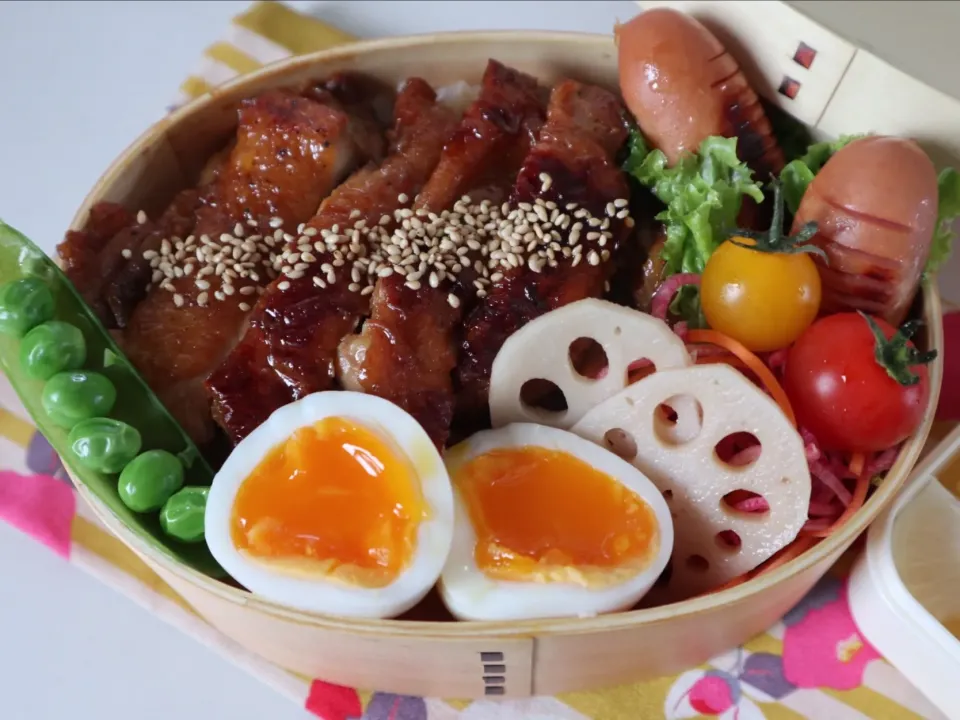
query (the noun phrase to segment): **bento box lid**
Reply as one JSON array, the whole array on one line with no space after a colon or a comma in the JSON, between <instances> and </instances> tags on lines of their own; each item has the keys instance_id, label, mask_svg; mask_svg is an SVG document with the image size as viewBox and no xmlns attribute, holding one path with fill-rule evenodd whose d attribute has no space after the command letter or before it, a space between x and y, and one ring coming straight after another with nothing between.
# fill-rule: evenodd
<instances>
[{"instance_id":1,"label":"bento box lid","mask_svg":"<svg viewBox=\"0 0 960 720\"><path fill-rule=\"evenodd\" d=\"M746 75L759 94L825 136L867 132L909 136L918 139L938 164L955 163L960 156L960 79L954 76L954 68L960 65L960 54L955 50L960 32L960 3L908 2L871 3L853 2L781 2L774 0L639 0L642 9L667 6L687 12L705 23L740 61Z\"/></svg>"}]
</instances>

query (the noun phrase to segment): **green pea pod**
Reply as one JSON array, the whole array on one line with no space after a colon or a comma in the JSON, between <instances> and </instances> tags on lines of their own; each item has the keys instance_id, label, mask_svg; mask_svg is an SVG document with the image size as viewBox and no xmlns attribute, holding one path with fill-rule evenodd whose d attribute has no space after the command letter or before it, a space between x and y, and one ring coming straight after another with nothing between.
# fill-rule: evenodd
<instances>
[{"instance_id":1,"label":"green pea pod","mask_svg":"<svg viewBox=\"0 0 960 720\"><path fill-rule=\"evenodd\" d=\"M109 418L93 418L82 421L74 426L68 437L71 450L80 463L88 468L100 473L109 474L118 473L135 458L140 449L142 442L140 434L135 428L121 421Z\"/></svg>"},{"instance_id":2,"label":"green pea pod","mask_svg":"<svg viewBox=\"0 0 960 720\"><path fill-rule=\"evenodd\" d=\"M0 333L20 337L36 326L51 319L54 313L54 302L52 294L42 279L31 277L24 277L5 282L0 288Z\"/></svg>"},{"instance_id":3,"label":"green pea pod","mask_svg":"<svg viewBox=\"0 0 960 720\"><path fill-rule=\"evenodd\" d=\"M74 326L67 323L53 320L45 322L35 327L26 334L21 341L20 352L20 361L22 369L28 376L45 381L61 371L79 369L86 359L86 345L82 332Z\"/></svg>"},{"instance_id":4,"label":"green pea pod","mask_svg":"<svg viewBox=\"0 0 960 720\"><path fill-rule=\"evenodd\" d=\"M50 420L60 427L71 429L79 422L91 418L108 415L114 406L117 395L116 389L108 378L99 373L87 371L61 372L50 378L43 388L41 400L44 409Z\"/></svg>"},{"instance_id":5,"label":"green pea pod","mask_svg":"<svg viewBox=\"0 0 960 720\"><path fill-rule=\"evenodd\" d=\"M182 487L184 477L183 466L176 456L164 450L150 450L141 454L124 467L119 478L118 491L122 500L130 509L140 513L159 510L170 497Z\"/></svg>"},{"instance_id":6,"label":"green pea pod","mask_svg":"<svg viewBox=\"0 0 960 720\"><path fill-rule=\"evenodd\" d=\"M209 487L188 487L181 490L169 498L163 507L160 514L160 521L163 528L169 535L182 541L190 543L201 542L204 537L204 519Z\"/></svg>"},{"instance_id":7,"label":"green pea pod","mask_svg":"<svg viewBox=\"0 0 960 720\"><path fill-rule=\"evenodd\" d=\"M53 300L53 318L76 327L84 337L86 352L83 370L99 373L108 379L116 390L116 400L108 415L138 430L147 448L165 450L179 457L184 464L184 485L210 486L213 473L193 443L121 352L107 331L53 261L23 235L0 221L0 284L28 278L45 286ZM79 485L95 496L142 541L173 560L215 577L222 577L224 572L212 557L204 543L184 543L164 533L157 513L140 514L128 508L120 497L116 475L97 471L84 465L72 452L67 430L53 422L44 409L42 399L44 383L25 372L20 363L21 335L0 333L0 366L39 428L47 438ZM41 313L30 320L29 329L51 318Z\"/></svg>"}]
</instances>

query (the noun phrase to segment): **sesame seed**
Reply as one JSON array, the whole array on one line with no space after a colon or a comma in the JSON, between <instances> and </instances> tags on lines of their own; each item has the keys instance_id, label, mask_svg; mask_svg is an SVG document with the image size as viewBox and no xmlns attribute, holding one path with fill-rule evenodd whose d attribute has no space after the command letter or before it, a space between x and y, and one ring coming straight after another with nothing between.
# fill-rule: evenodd
<instances>
[{"instance_id":1,"label":"sesame seed","mask_svg":"<svg viewBox=\"0 0 960 720\"><path fill-rule=\"evenodd\" d=\"M173 296L173 302L176 307L182 307L184 303L184 297L176 292Z\"/></svg>"},{"instance_id":2,"label":"sesame seed","mask_svg":"<svg viewBox=\"0 0 960 720\"><path fill-rule=\"evenodd\" d=\"M421 286L420 281L413 279L415 280L408 280L405 284L409 289L414 290L419 290Z\"/></svg>"},{"instance_id":3,"label":"sesame seed","mask_svg":"<svg viewBox=\"0 0 960 720\"><path fill-rule=\"evenodd\" d=\"M241 302L238 306L240 310L244 312L248 312L251 310L251 306L247 303L245 302Z\"/></svg>"},{"instance_id":4,"label":"sesame seed","mask_svg":"<svg viewBox=\"0 0 960 720\"><path fill-rule=\"evenodd\" d=\"M158 257L157 251L153 250L148 250L143 252L142 256L144 259L151 260Z\"/></svg>"},{"instance_id":5,"label":"sesame seed","mask_svg":"<svg viewBox=\"0 0 960 720\"><path fill-rule=\"evenodd\" d=\"M276 217L272 217L269 221L270 228L277 229L281 228L283 224L282 218Z\"/></svg>"},{"instance_id":6,"label":"sesame seed","mask_svg":"<svg viewBox=\"0 0 960 720\"><path fill-rule=\"evenodd\" d=\"M282 291L289 289L290 285L291 284L287 281L280 281L282 282L278 283L277 288Z\"/></svg>"},{"instance_id":7,"label":"sesame seed","mask_svg":"<svg viewBox=\"0 0 960 720\"><path fill-rule=\"evenodd\" d=\"M207 305L209 297L207 292L201 292L197 297L197 302L198 306L203 307Z\"/></svg>"},{"instance_id":8,"label":"sesame seed","mask_svg":"<svg viewBox=\"0 0 960 720\"><path fill-rule=\"evenodd\" d=\"M322 289L326 289L327 285L323 279L318 276L313 276L313 284Z\"/></svg>"},{"instance_id":9,"label":"sesame seed","mask_svg":"<svg viewBox=\"0 0 960 720\"><path fill-rule=\"evenodd\" d=\"M126 248L121 251L121 256L125 259L130 259L132 256L132 251Z\"/></svg>"},{"instance_id":10,"label":"sesame seed","mask_svg":"<svg viewBox=\"0 0 960 720\"><path fill-rule=\"evenodd\" d=\"M632 217L628 216L624 221L624 225L628 228L632 229L635 225L635 221Z\"/></svg>"},{"instance_id":11,"label":"sesame seed","mask_svg":"<svg viewBox=\"0 0 960 720\"><path fill-rule=\"evenodd\" d=\"M358 292L360 289L360 285L357 283L350 283L348 286L348 290L352 292Z\"/></svg>"},{"instance_id":12,"label":"sesame seed","mask_svg":"<svg viewBox=\"0 0 960 720\"><path fill-rule=\"evenodd\" d=\"M541 192L547 192L550 188L552 184L552 179L550 175L544 172L539 174L539 178L542 184L541 188Z\"/></svg>"},{"instance_id":13,"label":"sesame seed","mask_svg":"<svg viewBox=\"0 0 960 720\"><path fill-rule=\"evenodd\" d=\"M615 216L619 219L624 219L629 215L629 211L628 209L624 209L619 211Z\"/></svg>"},{"instance_id":14,"label":"sesame seed","mask_svg":"<svg viewBox=\"0 0 960 720\"><path fill-rule=\"evenodd\" d=\"M460 305L460 301L458 297L450 292L447 297L448 304L454 308L458 308Z\"/></svg>"},{"instance_id":15,"label":"sesame seed","mask_svg":"<svg viewBox=\"0 0 960 720\"><path fill-rule=\"evenodd\" d=\"M587 257L588 263L593 266L599 265L600 261L600 258L597 252L593 250L591 250Z\"/></svg>"},{"instance_id":16,"label":"sesame seed","mask_svg":"<svg viewBox=\"0 0 960 720\"><path fill-rule=\"evenodd\" d=\"M137 214L136 219L138 224L141 225L146 224L148 220L146 213L141 209Z\"/></svg>"}]
</instances>

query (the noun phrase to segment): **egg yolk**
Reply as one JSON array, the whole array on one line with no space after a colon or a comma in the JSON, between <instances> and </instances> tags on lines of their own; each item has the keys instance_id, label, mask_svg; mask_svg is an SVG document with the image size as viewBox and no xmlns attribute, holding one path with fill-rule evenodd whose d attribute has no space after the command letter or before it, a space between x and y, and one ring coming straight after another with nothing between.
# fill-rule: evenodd
<instances>
[{"instance_id":1,"label":"egg yolk","mask_svg":"<svg viewBox=\"0 0 960 720\"><path fill-rule=\"evenodd\" d=\"M477 538L475 558L478 568L491 578L547 582L570 582L591 586L618 583L644 570L659 548L659 528L653 511L642 498L613 478L567 452L528 446L493 450L470 460L456 473L455 482L466 503Z\"/></svg>"},{"instance_id":2,"label":"egg yolk","mask_svg":"<svg viewBox=\"0 0 960 720\"><path fill-rule=\"evenodd\" d=\"M234 545L248 557L296 574L321 575L352 585L381 588L393 581L409 562L415 550L418 527L426 515L426 507L414 469L406 457L376 433L346 418L327 418L314 425L298 429L288 439L274 446L243 482L236 495L231 518L231 535Z\"/></svg>"}]
</instances>

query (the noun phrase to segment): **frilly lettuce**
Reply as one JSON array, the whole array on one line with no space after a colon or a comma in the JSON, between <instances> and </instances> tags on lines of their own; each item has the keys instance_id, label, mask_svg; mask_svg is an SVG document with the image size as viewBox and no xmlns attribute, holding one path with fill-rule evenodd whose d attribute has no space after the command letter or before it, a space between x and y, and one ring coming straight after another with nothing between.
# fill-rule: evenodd
<instances>
[{"instance_id":1,"label":"frilly lettuce","mask_svg":"<svg viewBox=\"0 0 960 720\"><path fill-rule=\"evenodd\" d=\"M960 174L953 167L942 170L938 178L938 215L930 253L925 272L930 273L936 272L950 256L952 243L954 238L954 223L960 215Z\"/></svg>"},{"instance_id":2,"label":"frilly lettuce","mask_svg":"<svg viewBox=\"0 0 960 720\"><path fill-rule=\"evenodd\" d=\"M695 154L686 155L672 167L668 167L666 157L662 151L648 149L639 131L633 129L629 142L629 154L623 168L652 192L667 207L655 217L665 225L666 239L662 253L667 275L682 272L701 273L711 254L735 227L743 197L747 195L759 203L764 199L760 184L753 180L752 171L736 157L736 138L709 137L702 142Z\"/></svg>"}]
</instances>

